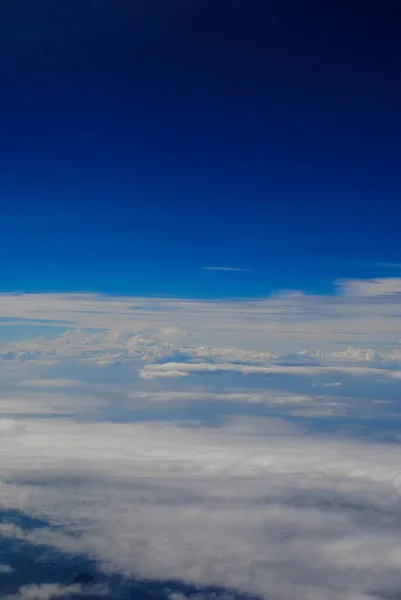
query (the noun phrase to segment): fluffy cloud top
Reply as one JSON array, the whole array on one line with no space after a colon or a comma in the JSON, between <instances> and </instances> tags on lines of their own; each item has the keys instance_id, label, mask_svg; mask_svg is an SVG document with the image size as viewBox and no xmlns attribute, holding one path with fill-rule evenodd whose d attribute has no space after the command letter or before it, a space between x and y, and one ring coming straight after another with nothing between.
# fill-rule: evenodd
<instances>
[{"instance_id":1,"label":"fluffy cloud top","mask_svg":"<svg viewBox=\"0 0 401 600\"><path fill-rule=\"evenodd\" d=\"M102 562L104 568L136 577L166 580L180 580L201 585L215 585L272 598L308 600L315 597L339 599L364 598L372 600L397 591L401 585L401 556L399 550L401 527L401 463L394 446L306 436L293 427L284 434L275 422L264 429L260 420L245 427L243 419L219 429L191 428L162 424L81 424L65 421L26 421L24 431L12 441L0 437L0 464L8 479L0 484L2 508L16 508L47 520L50 526L27 531L7 522L0 523L0 535L54 547L64 552L83 553Z\"/></svg>"}]
</instances>

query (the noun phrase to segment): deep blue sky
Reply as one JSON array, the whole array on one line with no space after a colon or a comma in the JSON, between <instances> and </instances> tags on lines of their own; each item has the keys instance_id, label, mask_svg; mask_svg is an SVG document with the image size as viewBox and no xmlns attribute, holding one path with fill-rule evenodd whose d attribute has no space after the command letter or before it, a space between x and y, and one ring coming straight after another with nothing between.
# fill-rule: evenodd
<instances>
[{"instance_id":1,"label":"deep blue sky","mask_svg":"<svg viewBox=\"0 0 401 600\"><path fill-rule=\"evenodd\" d=\"M401 263L400 221L401 67L400 17L398 3L348 0L291 1L212 0L15 0L0 4L0 141L2 290L97 290L101 292L206 296L263 295L276 288L326 289L333 278L395 275L397 271L374 263ZM203 271L204 266L243 267L250 272Z\"/></svg>"}]
</instances>

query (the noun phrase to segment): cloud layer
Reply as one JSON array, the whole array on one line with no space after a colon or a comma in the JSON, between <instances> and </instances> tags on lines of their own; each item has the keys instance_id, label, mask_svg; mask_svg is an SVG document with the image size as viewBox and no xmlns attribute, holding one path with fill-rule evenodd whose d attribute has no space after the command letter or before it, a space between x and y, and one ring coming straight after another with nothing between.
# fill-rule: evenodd
<instances>
[{"instance_id":1,"label":"cloud layer","mask_svg":"<svg viewBox=\"0 0 401 600\"><path fill-rule=\"evenodd\" d=\"M26 294L20 295L4 294L0 295L0 316L4 326L21 325L62 327L68 329L82 328L87 329L113 330L116 334L128 331L142 331L148 338L174 342L180 339L196 346L240 347L277 353L300 351L306 347L318 348L323 351L338 350L338 344L358 347L362 344L371 348L397 345L401 337L401 278L338 281L332 295L313 295L300 292L283 292L260 300L209 301L150 298L108 297L85 294Z\"/></svg>"},{"instance_id":2,"label":"cloud layer","mask_svg":"<svg viewBox=\"0 0 401 600\"><path fill-rule=\"evenodd\" d=\"M261 420L246 422L239 420L218 429L199 428L157 424L81 424L65 421L46 421L24 422L24 428L12 437L2 437L0 444L0 465L4 474L1 488L2 508L22 510L47 521L50 526L27 531L4 521L0 526L0 535L54 547L64 552L83 553L102 562L104 568L140 578L180 580L201 585L217 585L271 598L379 598L381 594L395 593L401 585L401 556L399 550L401 527L401 462L394 446L306 436L294 426L284 429L279 423Z\"/></svg>"},{"instance_id":3,"label":"cloud layer","mask_svg":"<svg viewBox=\"0 0 401 600\"><path fill-rule=\"evenodd\" d=\"M319 296L287 291L260 300L210 301L151 298L124 298L79 294L1 295L0 394L0 506L4 511L17 510L48 524L26 529L11 520L0 522L1 536L96 559L104 570L138 578L179 581L202 586L213 585L276 600L376 600L397 593L401 586L399 540L401 532L401 462L397 450L400 436L401 322L400 278L338 282L332 295ZM62 597L74 594L70 586L23 586L14 599Z\"/></svg>"}]
</instances>

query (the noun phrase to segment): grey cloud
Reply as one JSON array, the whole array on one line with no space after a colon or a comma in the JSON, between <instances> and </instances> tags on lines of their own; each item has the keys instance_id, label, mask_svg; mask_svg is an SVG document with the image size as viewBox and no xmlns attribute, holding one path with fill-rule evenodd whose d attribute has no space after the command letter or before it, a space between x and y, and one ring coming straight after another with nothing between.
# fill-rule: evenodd
<instances>
[{"instance_id":1,"label":"grey cloud","mask_svg":"<svg viewBox=\"0 0 401 600\"><path fill-rule=\"evenodd\" d=\"M103 595L108 592L100 587L85 587L77 584L65 586L53 583L47 583L45 584L29 584L21 587L18 593L9 595L3 596L3 600L52 600L58 598L76 597L77 594L81 595L93 595L91 594Z\"/></svg>"},{"instance_id":2,"label":"grey cloud","mask_svg":"<svg viewBox=\"0 0 401 600\"><path fill-rule=\"evenodd\" d=\"M26 431L16 444L0 439L0 467L7 470L7 482L1 481L2 507L15 508L49 521L49 527L25 530L3 521L0 525L0 535L54 547L65 552L85 554L98 559L105 569L137 577L180 580L199 585L215 585L272 598L309 600L313 597L347 600L351 598L376 598L396 592L401 586L399 542L401 531L401 462L393 445L355 442L333 438L307 437L294 426L283 434L275 421L262 433L262 419L245 426L243 419L221 429L187 428L163 424L121 424L37 420L25 422Z\"/></svg>"},{"instance_id":3,"label":"grey cloud","mask_svg":"<svg viewBox=\"0 0 401 600\"><path fill-rule=\"evenodd\" d=\"M0 563L0 574L10 574L14 572L14 569L9 565Z\"/></svg>"}]
</instances>

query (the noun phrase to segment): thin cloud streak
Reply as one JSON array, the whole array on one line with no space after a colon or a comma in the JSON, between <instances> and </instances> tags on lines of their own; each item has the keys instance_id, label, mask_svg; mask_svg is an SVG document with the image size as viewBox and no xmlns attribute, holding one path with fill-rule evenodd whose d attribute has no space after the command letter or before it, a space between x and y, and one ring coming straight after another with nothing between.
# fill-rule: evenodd
<instances>
[{"instance_id":1,"label":"thin cloud streak","mask_svg":"<svg viewBox=\"0 0 401 600\"><path fill-rule=\"evenodd\" d=\"M211 271L218 271L237 272L250 272L250 269L235 267L215 266L207 266L202 268L204 269L202 270Z\"/></svg>"}]
</instances>

